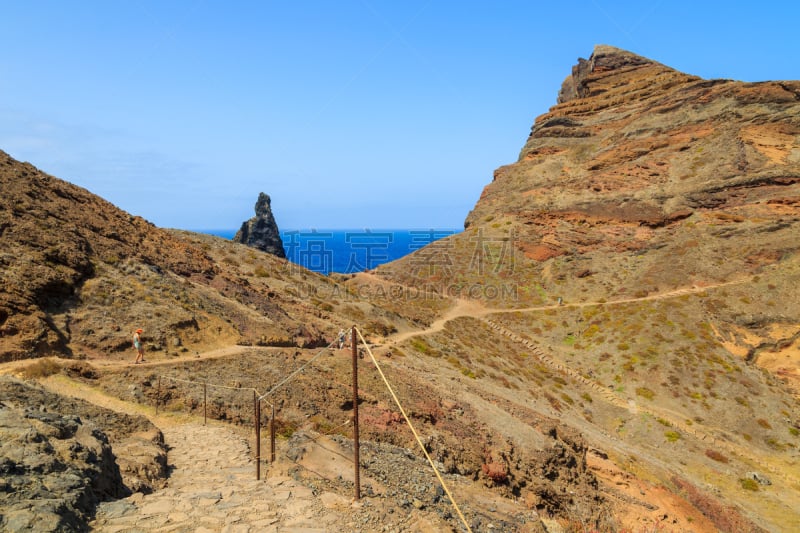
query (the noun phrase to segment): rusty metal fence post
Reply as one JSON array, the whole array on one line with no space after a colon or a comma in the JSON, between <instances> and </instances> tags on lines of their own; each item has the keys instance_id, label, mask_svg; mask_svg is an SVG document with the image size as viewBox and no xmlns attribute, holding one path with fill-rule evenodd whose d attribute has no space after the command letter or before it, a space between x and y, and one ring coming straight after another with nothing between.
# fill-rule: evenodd
<instances>
[{"instance_id":1,"label":"rusty metal fence post","mask_svg":"<svg viewBox=\"0 0 800 533\"><path fill-rule=\"evenodd\" d=\"M360 461L359 434L358 395L358 351L356 327L353 326L351 332L352 369L353 375L353 415L354 437L354 484L355 492L354 494L355 500L360 500Z\"/></svg>"},{"instance_id":2,"label":"rusty metal fence post","mask_svg":"<svg viewBox=\"0 0 800 533\"><path fill-rule=\"evenodd\" d=\"M207 421L207 383L204 382L203 387L203 401L204 421L204 425L206 425Z\"/></svg>"},{"instance_id":3,"label":"rusty metal fence post","mask_svg":"<svg viewBox=\"0 0 800 533\"><path fill-rule=\"evenodd\" d=\"M161 375L160 377L159 375L158 380L155 410L155 414L158 415L159 405L160 400L161 380Z\"/></svg>"},{"instance_id":4,"label":"rusty metal fence post","mask_svg":"<svg viewBox=\"0 0 800 533\"><path fill-rule=\"evenodd\" d=\"M259 469L259 474L257 479L260 479L261 450L261 401L262 400L258 399L257 403L257 407L258 415L257 413L258 425L258 433L256 447L256 452L258 461Z\"/></svg>"},{"instance_id":5,"label":"rusty metal fence post","mask_svg":"<svg viewBox=\"0 0 800 533\"><path fill-rule=\"evenodd\" d=\"M257 397L257 393L254 389L253 392L254 425L255 437L255 452L256 474L256 479L260 481L260 408L259 410L260 401Z\"/></svg>"},{"instance_id":6,"label":"rusty metal fence post","mask_svg":"<svg viewBox=\"0 0 800 533\"><path fill-rule=\"evenodd\" d=\"M270 421L270 445L271 449L270 458L270 462L273 463L275 462L275 408L272 404L272 413Z\"/></svg>"}]
</instances>

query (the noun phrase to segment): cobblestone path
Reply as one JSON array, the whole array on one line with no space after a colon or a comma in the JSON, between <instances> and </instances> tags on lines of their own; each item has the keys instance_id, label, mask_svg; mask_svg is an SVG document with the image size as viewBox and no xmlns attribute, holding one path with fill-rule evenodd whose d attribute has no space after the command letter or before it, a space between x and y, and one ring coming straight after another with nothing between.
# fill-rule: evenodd
<instances>
[{"instance_id":1,"label":"cobblestone path","mask_svg":"<svg viewBox=\"0 0 800 533\"><path fill-rule=\"evenodd\" d=\"M124 499L101 504L91 525L93 531L115 533L174 532L275 533L288 531L312 533L329 531L330 527L346 518L350 501L334 494L313 495L310 489L285 476L271 476L264 479L266 465L262 467L262 481L255 480L255 464L245 438L223 426L215 425L204 426L195 422L162 429L169 449L168 457L172 472L165 488L148 495L136 494Z\"/></svg>"}]
</instances>

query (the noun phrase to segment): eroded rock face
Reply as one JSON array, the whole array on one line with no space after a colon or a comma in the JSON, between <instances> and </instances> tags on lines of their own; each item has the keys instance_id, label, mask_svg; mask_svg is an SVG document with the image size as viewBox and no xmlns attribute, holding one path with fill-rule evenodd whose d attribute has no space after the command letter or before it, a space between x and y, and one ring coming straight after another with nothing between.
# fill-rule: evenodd
<instances>
[{"instance_id":1,"label":"eroded rock face","mask_svg":"<svg viewBox=\"0 0 800 533\"><path fill-rule=\"evenodd\" d=\"M32 408L14 408L4 403L0 408L0 473L3 479L4 489L0 495L3 510L2 529L9 531L35 530L40 531L72 531L84 529L82 524L99 500L127 495L106 436L93 425L74 415L64 416Z\"/></svg>"},{"instance_id":2,"label":"eroded rock face","mask_svg":"<svg viewBox=\"0 0 800 533\"><path fill-rule=\"evenodd\" d=\"M100 501L127 496L132 490L148 492L166 477L166 456L158 441L164 442L160 432L144 420L138 420L75 400L62 398L9 377L1 377L0 382L0 508L0 531L87 531L87 521ZM114 452L132 450L136 442L139 456L126 456L123 473ZM149 441L144 436L151 432Z\"/></svg>"},{"instance_id":3,"label":"eroded rock face","mask_svg":"<svg viewBox=\"0 0 800 533\"><path fill-rule=\"evenodd\" d=\"M537 118L516 162L499 168L465 221L466 232L444 242L452 264L469 264L479 239L513 243L496 256L514 259L483 273L503 272L497 283L524 285L535 278L550 286L571 278L594 279L595 287L566 288L566 297L606 298L623 289L643 286L651 292L693 283L706 284L731 279L774 263L800 249L800 216L800 81L741 82L723 79L707 80L681 72L651 60L612 47L598 46L588 60L580 59L560 89L558 104ZM645 256L647 267L630 269L624 265ZM406 266L399 262L398 278L411 285ZM468 282L470 273L457 273L450 285ZM574 261L591 261L592 276L582 276L588 266Z\"/></svg>"},{"instance_id":4,"label":"eroded rock face","mask_svg":"<svg viewBox=\"0 0 800 533\"><path fill-rule=\"evenodd\" d=\"M537 118L516 163L499 168L464 225L472 228L498 216L511 216L534 230L520 240L535 244L553 242L563 251L582 245L575 237L577 224L592 224L599 228L618 227L601 244L608 248L631 241L630 227L663 227L710 210L741 211L736 215L764 219L785 215L789 204L795 207L800 179L800 81L746 83L720 79L707 80L678 71L654 61L620 49L598 45L588 60L579 59L560 89L557 105Z\"/></svg>"},{"instance_id":5,"label":"eroded rock face","mask_svg":"<svg viewBox=\"0 0 800 533\"><path fill-rule=\"evenodd\" d=\"M654 61L615 47L604 45L597 45L589 61L579 57L577 65L573 66L571 75L566 78L558 95L558 104L564 103L579 98L593 96L589 83L592 76L615 70L630 69L650 64L655 65Z\"/></svg>"},{"instance_id":6,"label":"eroded rock face","mask_svg":"<svg viewBox=\"0 0 800 533\"><path fill-rule=\"evenodd\" d=\"M271 209L271 200L269 196L261 191L255 205L255 217L243 222L241 227L234 237L232 241L248 245L281 258L285 258L285 253L279 230Z\"/></svg>"}]
</instances>

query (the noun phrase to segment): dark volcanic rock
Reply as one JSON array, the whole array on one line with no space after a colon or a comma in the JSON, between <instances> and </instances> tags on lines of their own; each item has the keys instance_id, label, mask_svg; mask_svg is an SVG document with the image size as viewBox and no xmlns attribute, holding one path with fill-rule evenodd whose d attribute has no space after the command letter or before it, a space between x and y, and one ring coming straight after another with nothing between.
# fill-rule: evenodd
<instances>
[{"instance_id":1,"label":"dark volcanic rock","mask_svg":"<svg viewBox=\"0 0 800 533\"><path fill-rule=\"evenodd\" d=\"M134 473L122 472L113 452L111 438L122 439L129 447L132 440L141 440L141 431L152 427L145 419L138 420L75 400L61 397L9 377L2 377L0 381L0 491L0 531L88 531L87 521L100 501L122 497L130 494L130 486L140 481ZM162 448L151 441L149 450L160 456L161 469L158 476L165 478L166 458ZM105 430L98 429L101 423ZM143 464L137 468L148 468ZM134 488L141 490L141 484Z\"/></svg>"},{"instance_id":2,"label":"dark volcanic rock","mask_svg":"<svg viewBox=\"0 0 800 533\"><path fill-rule=\"evenodd\" d=\"M285 258L284 248L278 227L271 210L271 200L269 196L261 191L255 205L256 216L242 223L241 227L232 240L253 247L281 258Z\"/></svg>"}]
</instances>

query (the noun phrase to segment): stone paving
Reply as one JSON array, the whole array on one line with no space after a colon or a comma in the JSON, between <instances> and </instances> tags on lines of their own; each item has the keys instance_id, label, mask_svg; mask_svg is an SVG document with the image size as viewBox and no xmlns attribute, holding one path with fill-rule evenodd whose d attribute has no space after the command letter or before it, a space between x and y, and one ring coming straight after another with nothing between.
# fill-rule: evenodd
<instances>
[{"instance_id":1,"label":"stone paving","mask_svg":"<svg viewBox=\"0 0 800 533\"><path fill-rule=\"evenodd\" d=\"M312 533L330 531L347 519L351 504L346 498L328 492L315 497L311 490L288 477L278 475L265 477L268 465L262 464L262 481L255 480L255 465L248 444L242 436L223 426L191 423L162 429L169 451L169 464L172 470L166 487L147 495L137 493L127 498L101 504L91 525L93 531L113 533L162 532L167 533L194 532L254 533L258 532L277 533L286 531Z\"/></svg>"}]
</instances>

